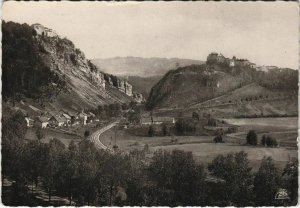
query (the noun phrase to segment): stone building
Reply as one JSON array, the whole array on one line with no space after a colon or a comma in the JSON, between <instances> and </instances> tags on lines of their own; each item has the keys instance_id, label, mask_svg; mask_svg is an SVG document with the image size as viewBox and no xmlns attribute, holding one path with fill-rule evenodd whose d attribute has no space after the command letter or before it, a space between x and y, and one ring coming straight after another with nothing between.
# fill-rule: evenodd
<instances>
[{"instance_id":1,"label":"stone building","mask_svg":"<svg viewBox=\"0 0 300 208\"><path fill-rule=\"evenodd\" d=\"M58 36L56 32L53 30L43 26L44 25L42 25L38 23L31 25L31 27L36 31L37 35L39 35L49 37L54 37Z\"/></svg>"},{"instance_id":2,"label":"stone building","mask_svg":"<svg viewBox=\"0 0 300 208\"><path fill-rule=\"evenodd\" d=\"M224 57L222 54L220 54L213 52L215 53L210 53L207 58L207 63L214 63L221 64L225 64L231 67L242 66L248 66L252 68L256 67L255 66L255 64L251 63L249 60L245 59L237 59L234 55L232 59Z\"/></svg>"}]
</instances>

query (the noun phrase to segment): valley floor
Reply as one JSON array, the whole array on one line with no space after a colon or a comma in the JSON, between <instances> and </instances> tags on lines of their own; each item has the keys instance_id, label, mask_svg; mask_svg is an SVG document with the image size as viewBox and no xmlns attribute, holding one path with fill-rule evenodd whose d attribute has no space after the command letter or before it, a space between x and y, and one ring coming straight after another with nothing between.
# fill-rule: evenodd
<instances>
[{"instance_id":1,"label":"valley floor","mask_svg":"<svg viewBox=\"0 0 300 208\"><path fill-rule=\"evenodd\" d=\"M147 144L149 148L148 158L152 156L153 152L159 149L172 150L177 149L192 152L196 160L206 165L214 159L217 155L245 151L248 155L251 165L255 169L257 170L263 157L272 157L276 165L281 169L285 166L287 162L293 158L297 158L297 126L298 117L289 117L287 118L267 118L235 119L227 120L227 122L237 125L238 123L238 133L230 134L224 136L225 143L214 143L213 140L214 136L177 136L155 137L145 137L132 135L125 129L111 129L101 135L101 142L109 147L113 147L115 137L116 135L116 143L121 150L128 152L135 149L144 149ZM264 147L259 145L255 147L245 145L247 132L251 129L253 129L257 132L259 144L263 134L272 135L279 143L279 147L273 148Z\"/></svg>"}]
</instances>

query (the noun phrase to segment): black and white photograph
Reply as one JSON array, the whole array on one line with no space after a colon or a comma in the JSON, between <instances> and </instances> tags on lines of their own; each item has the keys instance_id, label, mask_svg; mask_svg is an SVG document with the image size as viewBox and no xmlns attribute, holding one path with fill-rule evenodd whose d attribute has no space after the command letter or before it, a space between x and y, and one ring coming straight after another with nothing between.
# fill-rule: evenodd
<instances>
[{"instance_id":1,"label":"black and white photograph","mask_svg":"<svg viewBox=\"0 0 300 208\"><path fill-rule=\"evenodd\" d=\"M1 206L50 207L66 206L73 207L122 207L163 207L291 207L298 205L298 127L299 3L291 1L233 1L170 1L146 2L48 1L4 1L2 5L1 38L1 68Z\"/></svg>"}]
</instances>

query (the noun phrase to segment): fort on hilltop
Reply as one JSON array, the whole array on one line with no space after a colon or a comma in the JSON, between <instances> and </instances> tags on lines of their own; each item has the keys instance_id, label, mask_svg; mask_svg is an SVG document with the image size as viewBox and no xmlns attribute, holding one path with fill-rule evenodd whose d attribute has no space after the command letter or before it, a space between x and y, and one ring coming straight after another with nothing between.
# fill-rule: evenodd
<instances>
[{"instance_id":1,"label":"fort on hilltop","mask_svg":"<svg viewBox=\"0 0 300 208\"><path fill-rule=\"evenodd\" d=\"M245 59L237 59L234 55L232 59L228 58L224 56L220 53L220 54L213 52L214 53L210 53L207 57L207 64L214 64L212 63L220 64L224 64L231 67L242 66L248 66L252 68L256 68L256 64L250 62L249 60Z\"/></svg>"}]
</instances>

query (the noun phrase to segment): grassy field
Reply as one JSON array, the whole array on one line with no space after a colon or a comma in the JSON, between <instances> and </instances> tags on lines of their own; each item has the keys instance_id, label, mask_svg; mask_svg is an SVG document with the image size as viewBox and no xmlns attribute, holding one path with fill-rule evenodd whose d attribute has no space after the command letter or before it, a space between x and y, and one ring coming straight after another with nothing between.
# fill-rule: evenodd
<instances>
[{"instance_id":1,"label":"grassy field","mask_svg":"<svg viewBox=\"0 0 300 208\"><path fill-rule=\"evenodd\" d=\"M272 131L277 130L275 131L286 130L296 130L298 127L298 117L280 117L274 118L271 117L267 118L248 118L228 119L222 119L224 120L228 123L235 125L242 126L240 127L247 128L263 129L267 130L269 129Z\"/></svg>"},{"instance_id":2,"label":"grassy field","mask_svg":"<svg viewBox=\"0 0 300 208\"><path fill-rule=\"evenodd\" d=\"M114 143L115 134L117 139L116 143L120 149L128 152L134 149L143 149L146 144L149 146L150 153L150 157L153 152L159 149L172 150L176 149L193 152L194 157L197 161L206 165L214 159L217 155L245 151L248 155L251 165L256 169L258 168L263 157L271 156L274 160L277 167L283 168L291 158L297 158L297 118L275 118L239 119L225 120L229 123L239 125L238 132L234 134L230 134L223 137L226 143L216 144L213 141L214 136L177 136L155 137L146 137L131 135L128 130L116 130L112 129L101 135L101 141L106 145L112 147ZM268 148L260 146L254 147L245 145L247 131L253 128L257 133L259 142L263 134L271 135L276 138L280 146L276 148Z\"/></svg>"},{"instance_id":3,"label":"grassy field","mask_svg":"<svg viewBox=\"0 0 300 208\"><path fill-rule=\"evenodd\" d=\"M59 139L59 140L67 146L68 146L71 141L74 140L76 143L81 141L83 138L83 136L80 136L76 134L71 134L59 131L59 130L47 128L46 129L42 129L42 133L43 132L45 136L44 137L41 141L47 143L52 139L55 138ZM35 131L36 133L36 128L28 128L25 137L26 140L36 140L37 138Z\"/></svg>"},{"instance_id":4,"label":"grassy field","mask_svg":"<svg viewBox=\"0 0 300 208\"><path fill-rule=\"evenodd\" d=\"M213 160L217 155L222 154L235 153L233 152L245 151L248 155L250 162L251 166L256 170L259 166L261 161L264 156L268 157L269 156L273 158L278 168L283 168L290 158L297 157L297 150L288 150L284 148L276 148L254 147L242 145L237 145L225 143L221 144L209 143L203 143L201 144L191 144L177 145L161 146L151 147L152 151L160 149L171 150L176 149L193 152L193 154L196 160L205 165Z\"/></svg>"}]
</instances>

